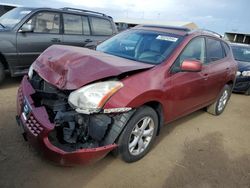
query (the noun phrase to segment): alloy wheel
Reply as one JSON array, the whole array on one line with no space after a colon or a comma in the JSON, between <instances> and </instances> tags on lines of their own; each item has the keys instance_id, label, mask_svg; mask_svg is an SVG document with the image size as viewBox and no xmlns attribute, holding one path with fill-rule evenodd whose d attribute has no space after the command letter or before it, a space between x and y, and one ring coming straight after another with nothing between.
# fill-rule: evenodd
<instances>
[{"instance_id":1,"label":"alloy wheel","mask_svg":"<svg viewBox=\"0 0 250 188\"><path fill-rule=\"evenodd\" d=\"M148 146L151 141L155 130L155 126L154 122L152 118L148 116L147 116L143 118L136 123L130 135L128 147L129 151L131 155L140 155Z\"/></svg>"},{"instance_id":2,"label":"alloy wheel","mask_svg":"<svg viewBox=\"0 0 250 188\"><path fill-rule=\"evenodd\" d=\"M218 111L222 111L225 107L229 97L229 93L228 90L225 90L221 96L220 100L219 98Z\"/></svg>"}]
</instances>

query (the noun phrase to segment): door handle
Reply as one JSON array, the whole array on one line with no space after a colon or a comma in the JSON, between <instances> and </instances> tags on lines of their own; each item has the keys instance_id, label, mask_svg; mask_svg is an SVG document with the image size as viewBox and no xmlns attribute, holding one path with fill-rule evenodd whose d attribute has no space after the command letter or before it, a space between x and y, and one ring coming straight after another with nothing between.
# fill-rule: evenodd
<instances>
[{"instance_id":1,"label":"door handle","mask_svg":"<svg viewBox=\"0 0 250 188\"><path fill-rule=\"evenodd\" d=\"M53 38L52 37L51 42L60 42L62 41L58 38Z\"/></svg>"},{"instance_id":2,"label":"door handle","mask_svg":"<svg viewBox=\"0 0 250 188\"><path fill-rule=\"evenodd\" d=\"M90 39L86 39L84 42L90 43L88 42L94 42Z\"/></svg>"},{"instance_id":3,"label":"door handle","mask_svg":"<svg viewBox=\"0 0 250 188\"><path fill-rule=\"evenodd\" d=\"M208 74L206 73L203 75L204 79L204 80L208 80Z\"/></svg>"}]
</instances>

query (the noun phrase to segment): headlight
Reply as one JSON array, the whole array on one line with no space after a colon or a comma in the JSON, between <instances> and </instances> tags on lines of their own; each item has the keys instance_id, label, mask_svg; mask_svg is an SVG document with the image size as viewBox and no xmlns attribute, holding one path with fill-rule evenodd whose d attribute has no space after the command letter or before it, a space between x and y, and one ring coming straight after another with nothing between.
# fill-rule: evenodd
<instances>
[{"instance_id":1,"label":"headlight","mask_svg":"<svg viewBox=\"0 0 250 188\"><path fill-rule=\"evenodd\" d=\"M33 73L33 66L31 65L29 69L28 74L29 79L32 79Z\"/></svg>"},{"instance_id":2,"label":"headlight","mask_svg":"<svg viewBox=\"0 0 250 188\"><path fill-rule=\"evenodd\" d=\"M242 74L242 76L246 76L244 77L250 76L250 71L243 71Z\"/></svg>"},{"instance_id":3,"label":"headlight","mask_svg":"<svg viewBox=\"0 0 250 188\"><path fill-rule=\"evenodd\" d=\"M239 71L237 71L236 76L240 76L241 74L241 72Z\"/></svg>"},{"instance_id":4,"label":"headlight","mask_svg":"<svg viewBox=\"0 0 250 188\"><path fill-rule=\"evenodd\" d=\"M101 82L88 85L70 93L68 100L68 102L71 106L73 108L78 112L81 113L89 114L94 112L98 112L104 105L109 98L122 87L124 87L122 83L118 81L104 81L106 82Z\"/></svg>"}]
</instances>

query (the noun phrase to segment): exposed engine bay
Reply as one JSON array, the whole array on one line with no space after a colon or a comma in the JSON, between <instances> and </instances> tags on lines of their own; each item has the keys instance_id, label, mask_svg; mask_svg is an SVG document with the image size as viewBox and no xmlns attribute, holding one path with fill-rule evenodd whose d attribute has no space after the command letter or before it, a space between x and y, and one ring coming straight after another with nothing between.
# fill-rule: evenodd
<instances>
[{"instance_id":1,"label":"exposed engine bay","mask_svg":"<svg viewBox=\"0 0 250 188\"><path fill-rule=\"evenodd\" d=\"M114 143L126 124L128 120L134 112L134 110L125 113L115 114L96 113L90 114L84 114L76 112L68 103L68 98L71 91L67 90L60 90L54 86L50 84L41 78L38 74L34 73L34 74L30 82L36 92L31 96L34 101L36 107L44 106L49 116L49 121L55 125L54 129L49 135L49 139L52 144L65 151L74 151L78 149L89 148L93 148L110 144Z\"/></svg>"}]
</instances>

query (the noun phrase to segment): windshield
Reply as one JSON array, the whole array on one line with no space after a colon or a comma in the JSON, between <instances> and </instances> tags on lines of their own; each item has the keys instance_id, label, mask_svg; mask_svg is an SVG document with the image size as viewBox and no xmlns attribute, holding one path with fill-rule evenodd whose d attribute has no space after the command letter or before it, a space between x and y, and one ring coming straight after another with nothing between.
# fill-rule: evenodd
<instances>
[{"instance_id":1,"label":"windshield","mask_svg":"<svg viewBox=\"0 0 250 188\"><path fill-rule=\"evenodd\" d=\"M133 29L128 31L123 32L107 40L97 46L96 50L99 51L110 54L129 59L141 62L152 64L158 64L167 58L167 57L173 50L181 40L181 36L168 33L155 32L149 31L137 30Z\"/></svg>"},{"instance_id":2,"label":"windshield","mask_svg":"<svg viewBox=\"0 0 250 188\"><path fill-rule=\"evenodd\" d=\"M250 47L240 46L232 46L233 53L235 60L241 61L250 62Z\"/></svg>"},{"instance_id":3,"label":"windshield","mask_svg":"<svg viewBox=\"0 0 250 188\"><path fill-rule=\"evenodd\" d=\"M28 14L32 11L31 10L30 8L18 7L20 8L16 8L6 13L0 17L0 26L6 28L12 28L18 23Z\"/></svg>"}]
</instances>

